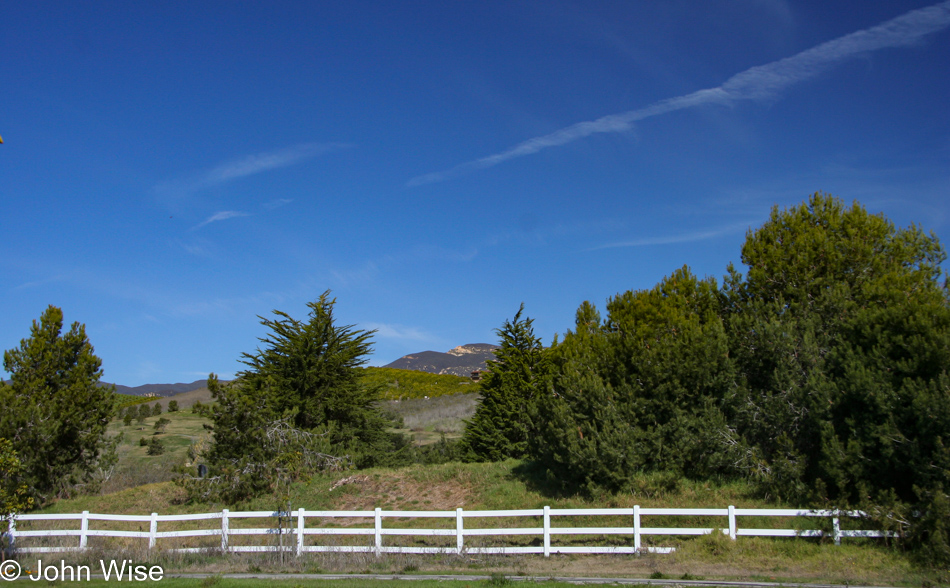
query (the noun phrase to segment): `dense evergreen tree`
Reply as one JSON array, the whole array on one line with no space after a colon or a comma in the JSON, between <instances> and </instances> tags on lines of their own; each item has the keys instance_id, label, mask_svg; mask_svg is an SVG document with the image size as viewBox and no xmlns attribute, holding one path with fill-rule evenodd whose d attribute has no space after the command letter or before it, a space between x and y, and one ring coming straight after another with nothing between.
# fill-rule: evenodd
<instances>
[{"instance_id":1,"label":"dense evergreen tree","mask_svg":"<svg viewBox=\"0 0 950 588\"><path fill-rule=\"evenodd\" d=\"M726 428L720 407L733 382L724 327L718 315L718 292L714 279L697 280L686 267L670 276L652 290L623 293L608 301L608 320L601 326L596 309L586 301L578 311L575 328L556 349L558 371L552 391L540 405L540 434L532 445L532 455L548 469L552 478L570 487L621 489L638 473L645 471L670 471L681 475L701 476L717 469L722 458L721 434Z\"/></svg>"},{"instance_id":2,"label":"dense evergreen tree","mask_svg":"<svg viewBox=\"0 0 950 588\"><path fill-rule=\"evenodd\" d=\"M475 413L466 426L462 441L462 450L467 460L494 461L511 457L520 458L527 454L529 440L535 434L532 418L538 398L547 391L551 374L551 363L540 339L533 334L532 319L522 316L524 308L523 303L512 320L505 322L502 328L497 330L500 348L495 351L496 360L488 362L488 373L481 387L481 398Z\"/></svg>"},{"instance_id":3,"label":"dense evergreen tree","mask_svg":"<svg viewBox=\"0 0 950 588\"><path fill-rule=\"evenodd\" d=\"M392 446L392 437L385 431L387 423L377 406L378 390L364 385L361 368L370 352L372 332L334 324L333 309L336 301L326 292L309 305L309 321L299 321L280 311L274 311L275 319L260 319L270 332L256 353L244 353L242 362L247 366L231 384L222 385L212 373L207 385L217 402L212 408L214 435L207 457L212 467L212 480L223 480L227 490L219 496L226 501L233 501L270 489L303 471L340 465L344 455L358 466L374 465Z\"/></svg>"},{"instance_id":4,"label":"dense evergreen tree","mask_svg":"<svg viewBox=\"0 0 950 588\"><path fill-rule=\"evenodd\" d=\"M856 203L849 208L830 196L816 193L806 204L783 211L774 208L767 224L748 235L741 257L750 270L744 279L732 268L724 292L724 311L733 355L741 372L741 388L730 408L730 419L742 441L743 458L736 463L759 480L771 493L795 500L838 505L889 505L927 513L948 502L945 491L950 488L950 456L944 444L950 433L950 306L940 266L946 255L936 238L914 226L900 230L881 215L872 215ZM914 532L922 542L941 541L919 524Z\"/></svg>"},{"instance_id":5,"label":"dense evergreen tree","mask_svg":"<svg viewBox=\"0 0 950 588\"><path fill-rule=\"evenodd\" d=\"M22 467L22 478L28 485L33 496L43 502L76 486L93 480L101 460L115 447L107 438L106 429L115 412L113 387L100 385L101 363L87 337L84 325L74 322L68 332L63 333L63 312L50 305L38 321L33 321L30 337L21 341L19 347L4 352L4 368L11 376L9 384L0 383L0 437L10 440Z\"/></svg>"}]
</instances>

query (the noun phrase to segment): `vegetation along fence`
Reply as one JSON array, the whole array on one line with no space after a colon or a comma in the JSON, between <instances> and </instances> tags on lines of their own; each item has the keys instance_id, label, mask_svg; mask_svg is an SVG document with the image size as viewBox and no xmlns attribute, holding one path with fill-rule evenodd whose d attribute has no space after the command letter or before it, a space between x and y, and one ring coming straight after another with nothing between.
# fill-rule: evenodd
<instances>
[{"instance_id":1,"label":"vegetation along fence","mask_svg":"<svg viewBox=\"0 0 950 588\"><path fill-rule=\"evenodd\" d=\"M607 553L624 554L643 552L668 553L674 549L642 544L643 537L702 535L720 531L733 540L741 536L792 537L832 537L836 545L844 538L895 537L893 532L874 530L848 530L841 527L860 524L866 515L860 511L720 508L639 508L634 508L490 510L420 511L314 511L302 509L291 511L222 512L178 515L125 515L81 513L73 514L23 514L10 521L10 529L17 541L18 552L45 553L88 549L96 538L125 538L126 546L158 548L180 552L220 549L225 552L257 552L282 551L291 553L326 552L495 554ZM643 518L655 524L679 521L689 524L706 523L714 526L643 526ZM740 517L756 517L752 522L772 528L739 527ZM412 520L412 528L384 526L384 520L402 523ZM248 526L260 523L260 519L270 519L275 525L265 528ZM349 536L366 536L355 544L341 544ZM79 528L48 528L69 526L68 521L79 521ZM581 525L556 526L551 523L557 520ZM591 522L621 526L580 526ZM480 527L466 525L474 519L481 519ZM824 526L824 529L804 529L799 526ZM563 540L554 536L572 536L570 541ZM521 541L507 537L522 536ZM533 526L511 526L526 523Z\"/></svg>"}]
</instances>

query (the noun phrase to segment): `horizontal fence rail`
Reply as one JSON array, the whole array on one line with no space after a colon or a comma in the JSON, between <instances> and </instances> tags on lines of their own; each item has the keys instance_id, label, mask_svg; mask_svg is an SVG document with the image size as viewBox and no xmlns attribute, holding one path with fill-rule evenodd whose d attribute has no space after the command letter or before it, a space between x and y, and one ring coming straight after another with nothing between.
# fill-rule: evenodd
<instances>
[{"instance_id":1,"label":"horizontal fence rail","mask_svg":"<svg viewBox=\"0 0 950 588\"><path fill-rule=\"evenodd\" d=\"M171 552L193 552L211 550L236 553L285 551L299 555L314 552L364 552L379 555L388 553L527 554L577 553L603 554L670 553L674 548L642 545L643 537L703 535L720 532L735 540L739 537L822 537L830 535L837 545L844 538L868 538L897 537L895 532L875 530L841 530L841 519L865 519L867 514L859 511L785 509L701 508L644 508L554 509L546 506L538 509L509 510L387 511L380 509L361 511L317 511L313 510L232 512L228 510L212 513L173 515L124 515L83 513L67 514L21 514L9 520L9 530L21 553L39 553L88 550L90 537L122 538L145 541L151 550L177 539L204 540L199 547L165 547ZM832 529L766 528L739 527L739 517L821 519L830 519ZM672 527L643 527L643 517L686 517L703 520L718 519L726 526ZM385 519L446 519L434 528L399 528L382 525ZM476 537L532 536L531 545L480 546ZM615 526L553 526L552 521L560 517L605 518ZM411 542L425 542L437 537L455 538L454 546L448 538L439 546L399 545L397 541L384 541L384 537L409 537ZM591 537L586 543L611 542L615 544L552 545L552 537L569 535ZM37 529L35 523L44 521L79 521L79 528ZM466 525L466 520L504 519L507 524L527 520L527 526ZM61 546L32 545L54 537L78 537L78 544ZM343 545L317 539L325 536L364 536L357 544ZM135 524L141 531L107 528L91 528L92 522ZM269 527L242 527L241 520L275 519L280 523ZM271 545L248 544L238 539L245 536L270 536ZM160 531L158 527L201 525L203 521L212 521L208 527ZM29 528L17 529L18 522Z\"/></svg>"}]
</instances>

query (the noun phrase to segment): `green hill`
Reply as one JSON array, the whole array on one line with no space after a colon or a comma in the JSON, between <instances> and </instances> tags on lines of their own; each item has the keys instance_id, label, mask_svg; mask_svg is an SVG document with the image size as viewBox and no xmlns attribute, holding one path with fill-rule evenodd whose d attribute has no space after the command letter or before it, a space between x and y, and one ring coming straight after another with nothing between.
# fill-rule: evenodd
<instances>
[{"instance_id":1,"label":"green hill","mask_svg":"<svg viewBox=\"0 0 950 588\"><path fill-rule=\"evenodd\" d=\"M473 382L470 378L461 376L432 374L426 372L391 368L371 367L365 369L365 379L368 384L382 386L382 397L386 400L391 400L433 398L449 395L474 393L480 390L479 383Z\"/></svg>"}]
</instances>

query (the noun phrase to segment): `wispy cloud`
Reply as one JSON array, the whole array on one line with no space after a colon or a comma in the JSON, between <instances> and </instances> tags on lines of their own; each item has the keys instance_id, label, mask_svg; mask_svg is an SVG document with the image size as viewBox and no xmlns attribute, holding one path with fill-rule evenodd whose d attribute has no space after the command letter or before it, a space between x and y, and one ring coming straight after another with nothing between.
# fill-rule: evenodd
<instances>
[{"instance_id":1,"label":"wispy cloud","mask_svg":"<svg viewBox=\"0 0 950 588\"><path fill-rule=\"evenodd\" d=\"M586 250L589 251L600 250L610 248L633 247L664 245L684 243L707 240L725 235L746 231L750 228L751 223L738 223L724 227L708 230L703 230L667 236L646 238L612 243L594 247Z\"/></svg>"},{"instance_id":2,"label":"wispy cloud","mask_svg":"<svg viewBox=\"0 0 950 588\"><path fill-rule=\"evenodd\" d=\"M211 223L239 217L245 217L250 215L244 212L230 210L228 211L220 211L214 214L204 221L192 228L192 230L195 230L205 226Z\"/></svg>"},{"instance_id":3,"label":"wispy cloud","mask_svg":"<svg viewBox=\"0 0 950 588\"><path fill-rule=\"evenodd\" d=\"M282 207L289 204L293 202L293 199L282 198L267 202L262 205L266 210L271 210Z\"/></svg>"},{"instance_id":4,"label":"wispy cloud","mask_svg":"<svg viewBox=\"0 0 950 588\"><path fill-rule=\"evenodd\" d=\"M375 330L377 337L388 339L392 339L406 341L418 341L422 342L431 341L436 338L415 327L408 327L401 325L369 322L361 324L361 328L368 330Z\"/></svg>"},{"instance_id":5,"label":"wispy cloud","mask_svg":"<svg viewBox=\"0 0 950 588\"><path fill-rule=\"evenodd\" d=\"M663 100L642 108L574 124L549 134L527 140L505 151L461 164L447 170L416 176L406 184L410 187L441 182L475 170L489 168L509 160L536 153L544 149L564 145L595 134L625 132L632 128L635 122L671 112L708 104L731 104L743 100L761 100L775 96L788 87L813 77L844 61L872 51L915 44L927 35L943 30L950 25L950 0L912 11L873 27L858 31L821 44L790 57L748 69L733 76L719 86Z\"/></svg>"},{"instance_id":6,"label":"wispy cloud","mask_svg":"<svg viewBox=\"0 0 950 588\"><path fill-rule=\"evenodd\" d=\"M238 179L272 170L291 166L329 152L353 147L352 145L341 143L305 143L275 151L249 155L217 166L190 180L169 182L156 187L156 191L160 193L184 195L219 185Z\"/></svg>"}]
</instances>

